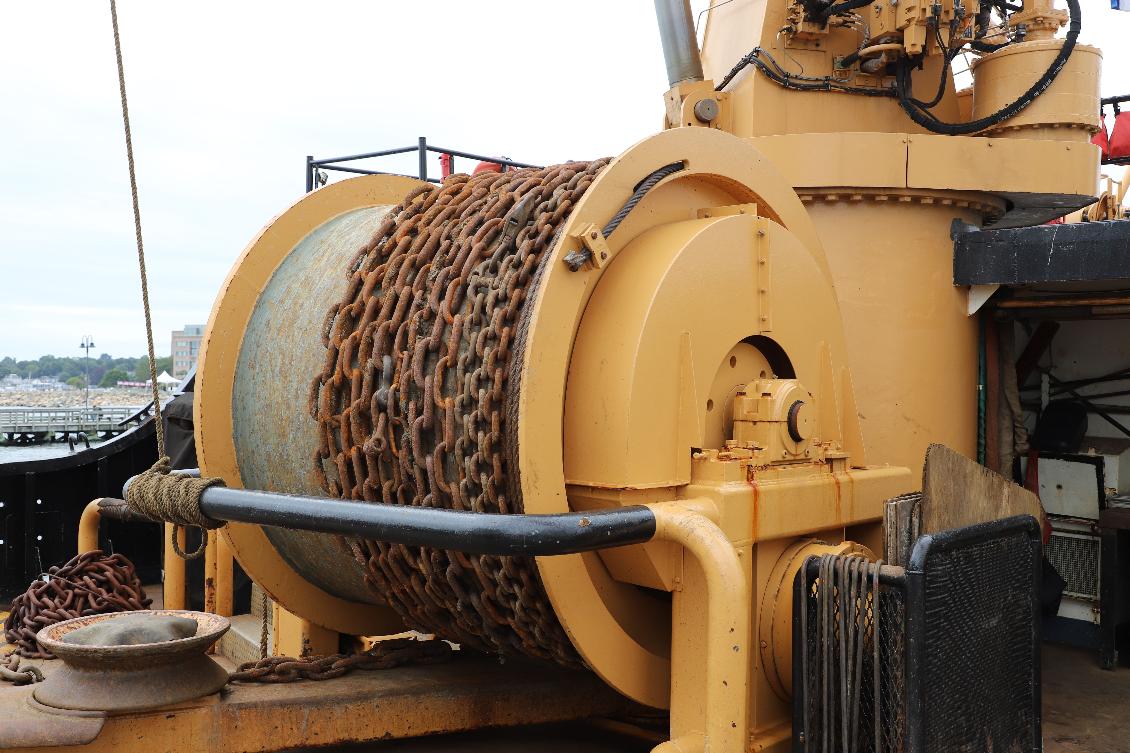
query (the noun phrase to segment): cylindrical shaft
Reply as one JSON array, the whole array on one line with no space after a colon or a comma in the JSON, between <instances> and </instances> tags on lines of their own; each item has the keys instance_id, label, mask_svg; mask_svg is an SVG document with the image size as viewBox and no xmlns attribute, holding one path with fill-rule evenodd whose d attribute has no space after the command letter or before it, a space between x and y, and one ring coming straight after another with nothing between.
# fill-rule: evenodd
<instances>
[{"instance_id":1,"label":"cylindrical shaft","mask_svg":"<svg viewBox=\"0 0 1130 753\"><path fill-rule=\"evenodd\" d=\"M703 81L703 72L689 0L654 0L661 41L670 86L685 81Z\"/></svg>"},{"instance_id":2,"label":"cylindrical shaft","mask_svg":"<svg viewBox=\"0 0 1130 753\"><path fill-rule=\"evenodd\" d=\"M427 546L479 554L543 556L582 552L649 541L655 533L655 517L647 507L635 506L603 511L554 515L499 515L410 506L372 504L217 487L210 487L201 498L201 511L214 519L345 535L412 546Z\"/></svg>"},{"instance_id":3,"label":"cylindrical shaft","mask_svg":"<svg viewBox=\"0 0 1130 753\"><path fill-rule=\"evenodd\" d=\"M583 552L647 542L655 535L656 525L653 511L641 505L592 512L538 515L492 514L424 507L376 504L212 486L200 498L200 510L212 519L357 537L412 546L426 546L477 554L521 556L547 556ZM166 556L167 580L172 565ZM132 479L128 480L122 493L126 494Z\"/></svg>"}]
</instances>

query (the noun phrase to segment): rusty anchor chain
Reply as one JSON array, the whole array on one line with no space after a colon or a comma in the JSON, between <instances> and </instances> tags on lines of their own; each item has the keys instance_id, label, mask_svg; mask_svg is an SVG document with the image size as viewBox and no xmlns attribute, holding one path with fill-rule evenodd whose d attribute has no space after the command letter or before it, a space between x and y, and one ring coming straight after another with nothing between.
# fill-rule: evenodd
<instances>
[{"instance_id":1,"label":"rusty anchor chain","mask_svg":"<svg viewBox=\"0 0 1130 753\"><path fill-rule=\"evenodd\" d=\"M20 663L21 657L14 652L0 658L0 680L10 682L16 685L28 684L42 681L45 677L37 667L29 665L20 670Z\"/></svg>"},{"instance_id":2,"label":"rusty anchor chain","mask_svg":"<svg viewBox=\"0 0 1130 753\"><path fill-rule=\"evenodd\" d=\"M418 640L410 638L399 638L378 642L369 650L361 653L295 658L284 656L267 657L256 661L243 663L229 678L229 682L260 683L284 683L302 680L327 680L339 677L355 670L377 670L394 668L399 666L431 664L445 662L452 658L453 652L449 644L441 640Z\"/></svg>"},{"instance_id":3,"label":"rusty anchor chain","mask_svg":"<svg viewBox=\"0 0 1130 753\"><path fill-rule=\"evenodd\" d=\"M16 653L21 657L49 659L54 656L41 648L34 637L40 629L76 617L117 612L147 609L151 601L146 595L132 563L120 554L107 555L97 549L77 555L63 565L50 568L22 594L13 599L10 612L4 624L5 639L16 647Z\"/></svg>"},{"instance_id":4,"label":"rusty anchor chain","mask_svg":"<svg viewBox=\"0 0 1130 753\"><path fill-rule=\"evenodd\" d=\"M108 555L96 550L78 555L62 566L53 567L12 602L11 611L4 625L6 640L16 648L12 653L0 657L0 679L19 685L42 681L45 677L36 666L20 664L21 658L52 659L53 655L39 646L34 637L40 629L75 617L146 609L150 604L130 562L120 554ZM421 640L402 638L379 642L366 652L295 658L278 655L242 664L229 678L230 682L281 683L302 680L327 680L358 670L387 669L410 664L417 665L445 662L453 656L451 645L441 640Z\"/></svg>"},{"instance_id":5,"label":"rusty anchor chain","mask_svg":"<svg viewBox=\"0 0 1130 753\"><path fill-rule=\"evenodd\" d=\"M323 330L325 365L310 387L309 408L320 428L321 442L313 460L315 473L328 495L361 501L424 506L498 514L523 512L517 474L514 407L518 385L507 378L520 367L524 305L536 295L540 269L564 222L608 159L474 176L453 175L440 186L421 186L394 208L347 268L349 283L342 299L329 310ZM501 654L522 654L574 666L581 662L553 612L532 558L487 556L370 541L349 541L350 548L365 570L367 583L400 614L410 627L478 650Z\"/></svg>"}]
</instances>

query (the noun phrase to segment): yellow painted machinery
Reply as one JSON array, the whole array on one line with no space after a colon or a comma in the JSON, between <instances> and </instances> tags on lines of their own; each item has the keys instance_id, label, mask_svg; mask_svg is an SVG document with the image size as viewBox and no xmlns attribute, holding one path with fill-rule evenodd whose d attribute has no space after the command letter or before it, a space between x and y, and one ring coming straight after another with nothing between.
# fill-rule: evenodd
<instances>
[{"instance_id":1,"label":"yellow painted machinery","mask_svg":"<svg viewBox=\"0 0 1130 753\"><path fill-rule=\"evenodd\" d=\"M243 568L279 606L275 630L296 629L301 648L336 647L337 634L376 637L414 629L490 655L527 658L591 671L623 698L670 713L668 751L781 751L806 742L794 726L794 582L813 556L870 563L854 575L879 598L885 501L916 489L927 445L940 442L972 457L977 441L977 325L964 290L952 286L951 222L1008 227L1042 222L1091 203L1099 156L1088 140L1098 125L1099 51L1077 44L1079 3L1066 13L1041 0L1013 4L986 0L734 0L709 10L700 54L685 1L656 0L671 88L665 97L666 128L611 159L448 179L440 186L385 174L340 181L308 194L265 227L236 262L212 310L197 374L195 424L201 474L228 484L205 495L204 513L228 522L221 534ZM949 63L971 45L978 53L971 101L955 93Z\"/></svg>"},{"instance_id":2,"label":"yellow painted machinery","mask_svg":"<svg viewBox=\"0 0 1130 753\"><path fill-rule=\"evenodd\" d=\"M309 533L231 524L225 531L242 566L286 609L328 629L358 634L384 634L412 627L491 652L526 655L590 667L616 690L643 704L672 708L673 723L694 731L713 713L726 713L744 736L747 691L756 693L761 725L778 741L787 738L792 575L807 555L827 549L806 539L879 541L882 502L914 485L905 469L852 467L862 450L837 305L815 228L794 192L747 143L712 129L672 129L643 142L610 164L588 163L417 188L407 179L379 177L337 183L310 195L264 231L239 262L214 313L197 378L201 472L255 489L484 512L567 513L650 504L664 539L641 547L531 560L339 541ZM717 645L733 689L705 688L703 648ZM740 609L709 642L707 622L724 603ZM783 636L751 645L750 620ZM634 192L644 197L616 228L607 227ZM657 171L670 173L644 193L635 187ZM765 609L749 611L753 591L764 595ZM315 333L304 339L279 336L287 332ZM417 233L401 229L418 217Z\"/></svg>"}]
</instances>

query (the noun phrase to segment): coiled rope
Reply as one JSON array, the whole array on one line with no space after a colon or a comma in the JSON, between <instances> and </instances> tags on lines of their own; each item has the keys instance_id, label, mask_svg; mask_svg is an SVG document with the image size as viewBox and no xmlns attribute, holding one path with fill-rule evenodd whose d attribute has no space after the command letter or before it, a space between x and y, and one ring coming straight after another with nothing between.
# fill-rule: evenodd
<instances>
[{"instance_id":1,"label":"coiled rope","mask_svg":"<svg viewBox=\"0 0 1130 753\"><path fill-rule=\"evenodd\" d=\"M210 518L200 510L200 500L205 490L212 486L223 485L222 478L201 478L170 473L170 461L168 457L162 457L149 469L132 480L126 490L126 502L133 511L151 519L165 521L178 526L189 526L205 529L215 529L223 526L224 522Z\"/></svg>"}]
</instances>

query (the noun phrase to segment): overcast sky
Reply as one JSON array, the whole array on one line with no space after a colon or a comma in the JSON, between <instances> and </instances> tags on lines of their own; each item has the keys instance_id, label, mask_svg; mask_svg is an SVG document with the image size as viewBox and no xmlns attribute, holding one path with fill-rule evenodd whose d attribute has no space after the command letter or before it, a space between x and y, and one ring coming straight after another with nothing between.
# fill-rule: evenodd
<instances>
[{"instance_id":1,"label":"overcast sky","mask_svg":"<svg viewBox=\"0 0 1130 753\"><path fill-rule=\"evenodd\" d=\"M408 145L422 135L439 145L539 164L615 154L659 127L666 84L651 0L344 2L168 2L120 0L119 5L158 353L168 354L170 329L206 321L219 285L239 252L264 223L302 194L304 155L323 157ZM93 335L99 354L142 355L145 345L108 3L99 0L0 2L0 212L0 356L79 355L82 335ZM1084 38L1107 49L1104 93L1130 93L1130 13L1107 12L1108 0L1085 0ZM383 168L413 171L415 158Z\"/></svg>"}]
</instances>

